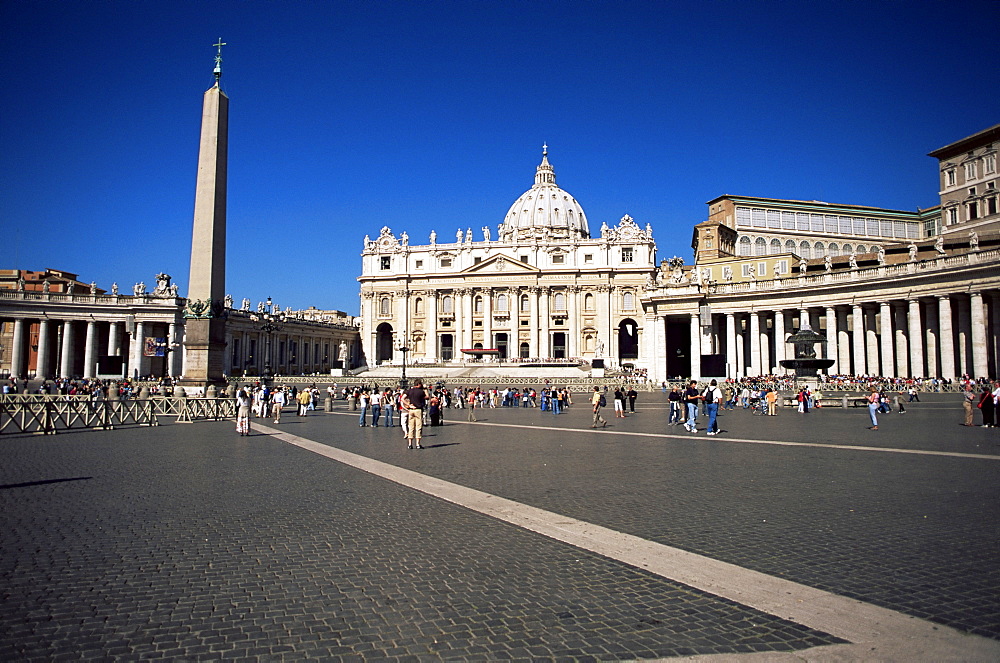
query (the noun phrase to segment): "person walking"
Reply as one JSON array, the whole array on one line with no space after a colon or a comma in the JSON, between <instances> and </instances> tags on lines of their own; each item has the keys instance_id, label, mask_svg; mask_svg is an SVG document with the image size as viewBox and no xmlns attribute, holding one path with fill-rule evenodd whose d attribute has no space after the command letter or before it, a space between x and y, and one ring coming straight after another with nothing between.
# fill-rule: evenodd
<instances>
[{"instance_id":1,"label":"person walking","mask_svg":"<svg viewBox=\"0 0 1000 663\"><path fill-rule=\"evenodd\" d=\"M717 381L713 379L710 383L709 387L703 392L702 397L705 403L707 412L709 418L707 435L714 436L720 432L717 423L717 417L720 403L722 402L723 396L722 392L717 385Z\"/></svg>"},{"instance_id":2,"label":"person walking","mask_svg":"<svg viewBox=\"0 0 1000 663\"><path fill-rule=\"evenodd\" d=\"M409 449L413 449L415 440L415 449L423 449L420 443L423 423L423 411L426 404L426 394L421 379L416 379L413 386L406 391L402 400L402 405L407 417L406 437Z\"/></svg>"},{"instance_id":3,"label":"person walking","mask_svg":"<svg viewBox=\"0 0 1000 663\"><path fill-rule=\"evenodd\" d=\"M369 406L369 394L367 389L361 389L357 399L358 403L358 407L360 411L359 422L360 427L367 427L367 420L366 422Z\"/></svg>"},{"instance_id":4,"label":"person walking","mask_svg":"<svg viewBox=\"0 0 1000 663\"><path fill-rule=\"evenodd\" d=\"M964 421L963 426L973 426L973 404L976 400L976 396L974 392L971 384L966 384L963 394Z\"/></svg>"},{"instance_id":5,"label":"person walking","mask_svg":"<svg viewBox=\"0 0 1000 663\"><path fill-rule=\"evenodd\" d=\"M602 427L606 427L607 422L600 414L601 409L606 403L604 396L600 392L599 387L595 386L593 389L593 393L591 398L593 413L593 419L592 428L596 428L599 423Z\"/></svg>"},{"instance_id":6,"label":"person walking","mask_svg":"<svg viewBox=\"0 0 1000 663\"><path fill-rule=\"evenodd\" d=\"M868 397L868 408L872 424L869 428L869 430L878 430L877 412L880 407L881 403L880 395L876 387L872 387L870 395Z\"/></svg>"},{"instance_id":7,"label":"person walking","mask_svg":"<svg viewBox=\"0 0 1000 663\"><path fill-rule=\"evenodd\" d=\"M777 412L777 391L774 389L768 389L765 397L767 404L767 412L768 416L776 416Z\"/></svg>"},{"instance_id":8,"label":"person walking","mask_svg":"<svg viewBox=\"0 0 1000 663\"><path fill-rule=\"evenodd\" d=\"M372 427L379 427L379 422L381 415L381 410L383 398L382 392L377 388L374 388L370 397L370 404L372 416Z\"/></svg>"},{"instance_id":9,"label":"person walking","mask_svg":"<svg viewBox=\"0 0 1000 663\"><path fill-rule=\"evenodd\" d=\"M396 395L393 390L387 388L383 394L382 405L384 413L384 425L387 427L394 427L394 412L396 399Z\"/></svg>"},{"instance_id":10,"label":"person walking","mask_svg":"<svg viewBox=\"0 0 1000 663\"><path fill-rule=\"evenodd\" d=\"M904 392L900 391L894 398L896 404L898 409L898 414L906 414L906 409L904 405Z\"/></svg>"},{"instance_id":11,"label":"person walking","mask_svg":"<svg viewBox=\"0 0 1000 663\"><path fill-rule=\"evenodd\" d=\"M307 416L308 412L308 407L312 400L312 395L308 389L303 389L298 395L297 399L299 405L298 412L299 416Z\"/></svg>"},{"instance_id":12,"label":"person walking","mask_svg":"<svg viewBox=\"0 0 1000 663\"><path fill-rule=\"evenodd\" d=\"M981 410L983 422L983 427L995 427L995 409L993 393L990 388L991 384L987 383L983 385L982 392L979 398L978 407Z\"/></svg>"},{"instance_id":13,"label":"person walking","mask_svg":"<svg viewBox=\"0 0 1000 663\"><path fill-rule=\"evenodd\" d=\"M476 398L477 400L477 390L469 389L467 396L468 413L467 420L469 422L475 422L478 420L475 416L475 409L477 405Z\"/></svg>"},{"instance_id":14,"label":"person walking","mask_svg":"<svg viewBox=\"0 0 1000 663\"><path fill-rule=\"evenodd\" d=\"M670 409L668 420L668 426L677 425L683 421L682 410L682 395L679 386L673 386L668 394L668 398Z\"/></svg>"},{"instance_id":15,"label":"person walking","mask_svg":"<svg viewBox=\"0 0 1000 663\"><path fill-rule=\"evenodd\" d=\"M248 436L250 432L250 427L249 422L250 414L251 398L242 386L236 395L236 400L238 409L236 425L237 431L241 436Z\"/></svg>"},{"instance_id":16,"label":"person walking","mask_svg":"<svg viewBox=\"0 0 1000 663\"><path fill-rule=\"evenodd\" d=\"M272 410L272 414L274 418L274 423L280 423L281 414L283 408L286 403L286 396L283 387L275 390L271 398Z\"/></svg>"},{"instance_id":17,"label":"person walking","mask_svg":"<svg viewBox=\"0 0 1000 663\"><path fill-rule=\"evenodd\" d=\"M618 418L626 418L626 415L624 411L624 396L620 387L616 387L613 397L614 397L614 406L615 416Z\"/></svg>"},{"instance_id":18,"label":"person walking","mask_svg":"<svg viewBox=\"0 0 1000 663\"><path fill-rule=\"evenodd\" d=\"M638 395L636 391L633 386L628 389L627 395L629 406L629 410L631 414L635 414L635 403Z\"/></svg>"},{"instance_id":19,"label":"person walking","mask_svg":"<svg viewBox=\"0 0 1000 663\"><path fill-rule=\"evenodd\" d=\"M685 428L688 432L697 433L696 423L698 414L698 402L702 398L697 388L697 380L691 380L683 395L687 409L688 419L685 424Z\"/></svg>"}]
</instances>

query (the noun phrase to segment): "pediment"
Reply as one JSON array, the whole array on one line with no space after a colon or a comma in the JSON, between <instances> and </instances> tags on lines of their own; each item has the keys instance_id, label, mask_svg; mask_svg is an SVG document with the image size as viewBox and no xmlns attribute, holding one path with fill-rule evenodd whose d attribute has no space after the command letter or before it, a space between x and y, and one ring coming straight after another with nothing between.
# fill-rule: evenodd
<instances>
[{"instance_id":1,"label":"pediment","mask_svg":"<svg viewBox=\"0 0 1000 663\"><path fill-rule=\"evenodd\" d=\"M497 273L516 274L535 274L541 271L537 268L505 255L496 255L485 259L481 262L465 269L460 273L467 274Z\"/></svg>"}]
</instances>

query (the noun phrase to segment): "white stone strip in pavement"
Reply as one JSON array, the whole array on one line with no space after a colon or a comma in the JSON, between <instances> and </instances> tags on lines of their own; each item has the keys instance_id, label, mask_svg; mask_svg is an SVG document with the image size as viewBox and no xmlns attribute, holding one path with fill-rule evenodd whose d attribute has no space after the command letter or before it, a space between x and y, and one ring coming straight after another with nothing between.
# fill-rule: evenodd
<instances>
[{"instance_id":1,"label":"white stone strip in pavement","mask_svg":"<svg viewBox=\"0 0 1000 663\"><path fill-rule=\"evenodd\" d=\"M1000 455L978 454L956 452L853 445L739 438L723 434L711 438L710 442L714 444L727 442L763 445L831 449L849 451L892 453L1000 461ZM698 439L709 440L706 435L657 433L634 431L622 431L604 428L592 429L588 426L584 428L571 428L542 425L513 424L490 422L472 422L453 420L447 423L451 425L486 426L529 429L535 431L541 430L602 435L646 437L689 440Z\"/></svg>"},{"instance_id":2,"label":"white stone strip in pavement","mask_svg":"<svg viewBox=\"0 0 1000 663\"><path fill-rule=\"evenodd\" d=\"M940 661L1000 661L1000 642L964 633L914 617L702 556L445 481L258 424L255 428L279 440L424 493L594 553L628 564L671 580L847 640L853 644L821 647L804 652L782 654L773 652L757 657L775 661L827 660ZM742 656L696 657L700 660L745 660Z\"/></svg>"}]
</instances>

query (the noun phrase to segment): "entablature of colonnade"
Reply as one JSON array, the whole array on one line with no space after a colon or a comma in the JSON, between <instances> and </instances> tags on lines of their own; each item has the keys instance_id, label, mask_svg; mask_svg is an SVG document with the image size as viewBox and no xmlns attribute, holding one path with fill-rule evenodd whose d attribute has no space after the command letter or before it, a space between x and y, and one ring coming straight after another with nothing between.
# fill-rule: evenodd
<instances>
[{"instance_id":1,"label":"entablature of colonnade","mask_svg":"<svg viewBox=\"0 0 1000 663\"><path fill-rule=\"evenodd\" d=\"M123 322L131 315L138 321L169 323L183 323L183 298L128 295L77 294L6 290L0 290L0 318L50 319L80 321L99 320L104 321Z\"/></svg>"},{"instance_id":2,"label":"entablature of colonnade","mask_svg":"<svg viewBox=\"0 0 1000 663\"><path fill-rule=\"evenodd\" d=\"M686 284L678 286L665 286L645 291L642 301L647 310L660 314L683 314L697 312L697 305L709 302L714 313L845 305L857 303L920 298L1000 288L1000 249L914 262L775 279L732 283Z\"/></svg>"}]
</instances>

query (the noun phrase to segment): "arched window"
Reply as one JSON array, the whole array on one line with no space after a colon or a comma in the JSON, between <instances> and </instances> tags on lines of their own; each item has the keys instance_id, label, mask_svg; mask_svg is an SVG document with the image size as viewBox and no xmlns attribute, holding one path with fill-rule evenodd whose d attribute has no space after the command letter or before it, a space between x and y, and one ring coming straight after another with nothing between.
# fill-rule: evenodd
<instances>
[{"instance_id":1,"label":"arched window","mask_svg":"<svg viewBox=\"0 0 1000 663\"><path fill-rule=\"evenodd\" d=\"M528 295L522 295L520 298L520 312L530 312L530 303Z\"/></svg>"},{"instance_id":2,"label":"arched window","mask_svg":"<svg viewBox=\"0 0 1000 663\"><path fill-rule=\"evenodd\" d=\"M771 255L781 254L782 250L782 245L780 240L776 239L772 239L770 243L769 250Z\"/></svg>"},{"instance_id":3,"label":"arched window","mask_svg":"<svg viewBox=\"0 0 1000 663\"><path fill-rule=\"evenodd\" d=\"M496 305L496 310L499 312L508 312L508 298L506 294L501 294L497 296Z\"/></svg>"},{"instance_id":4,"label":"arched window","mask_svg":"<svg viewBox=\"0 0 1000 663\"><path fill-rule=\"evenodd\" d=\"M738 246L738 255L743 256L747 256L751 255L752 250L751 245L752 247L750 238L746 236L739 237Z\"/></svg>"},{"instance_id":5,"label":"arched window","mask_svg":"<svg viewBox=\"0 0 1000 663\"><path fill-rule=\"evenodd\" d=\"M758 237L754 244L754 256L762 256L766 255L767 248L766 250L767 243L764 238Z\"/></svg>"},{"instance_id":6,"label":"arched window","mask_svg":"<svg viewBox=\"0 0 1000 663\"><path fill-rule=\"evenodd\" d=\"M565 294L561 292L557 292L554 296L554 310L559 311L566 311L566 299Z\"/></svg>"},{"instance_id":7,"label":"arched window","mask_svg":"<svg viewBox=\"0 0 1000 663\"><path fill-rule=\"evenodd\" d=\"M845 244L843 245L842 254L844 256L848 256L852 254L853 252L853 246L850 244Z\"/></svg>"},{"instance_id":8,"label":"arched window","mask_svg":"<svg viewBox=\"0 0 1000 663\"><path fill-rule=\"evenodd\" d=\"M379 314L382 315L390 315L391 311L391 301L389 297L384 297L380 299Z\"/></svg>"},{"instance_id":9,"label":"arched window","mask_svg":"<svg viewBox=\"0 0 1000 663\"><path fill-rule=\"evenodd\" d=\"M423 312L424 307L422 298L417 297L414 302L414 315L422 315L424 311Z\"/></svg>"},{"instance_id":10,"label":"arched window","mask_svg":"<svg viewBox=\"0 0 1000 663\"><path fill-rule=\"evenodd\" d=\"M797 253L796 243L792 240L788 240L785 244L785 252L792 253Z\"/></svg>"},{"instance_id":11,"label":"arched window","mask_svg":"<svg viewBox=\"0 0 1000 663\"><path fill-rule=\"evenodd\" d=\"M812 258L812 254L810 245L807 241L802 241L799 246L799 255L803 258L809 259Z\"/></svg>"},{"instance_id":12,"label":"arched window","mask_svg":"<svg viewBox=\"0 0 1000 663\"><path fill-rule=\"evenodd\" d=\"M830 243L828 249L828 253L833 257L840 256L840 246L836 243Z\"/></svg>"},{"instance_id":13,"label":"arched window","mask_svg":"<svg viewBox=\"0 0 1000 663\"><path fill-rule=\"evenodd\" d=\"M858 254L862 254L867 252L866 246L862 245L858 245L856 248L856 253Z\"/></svg>"},{"instance_id":14,"label":"arched window","mask_svg":"<svg viewBox=\"0 0 1000 663\"><path fill-rule=\"evenodd\" d=\"M479 314L483 314L483 298L480 296L476 296L474 299L474 313Z\"/></svg>"},{"instance_id":15,"label":"arched window","mask_svg":"<svg viewBox=\"0 0 1000 663\"><path fill-rule=\"evenodd\" d=\"M634 309L634 293L629 291L623 293L622 305L624 310L630 311Z\"/></svg>"},{"instance_id":16,"label":"arched window","mask_svg":"<svg viewBox=\"0 0 1000 663\"><path fill-rule=\"evenodd\" d=\"M816 242L814 245L815 256L818 258L826 255L825 251L825 247L823 242Z\"/></svg>"},{"instance_id":17,"label":"arched window","mask_svg":"<svg viewBox=\"0 0 1000 663\"><path fill-rule=\"evenodd\" d=\"M453 296L447 295L442 298L442 312L446 314L454 314L454 301Z\"/></svg>"},{"instance_id":18,"label":"arched window","mask_svg":"<svg viewBox=\"0 0 1000 663\"><path fill-rule=\"evenodd\" d=\"M586 293L584 297L584 309L588 311L594 311L594 297L592 293Z\"/></svg>"}]
</instances>

